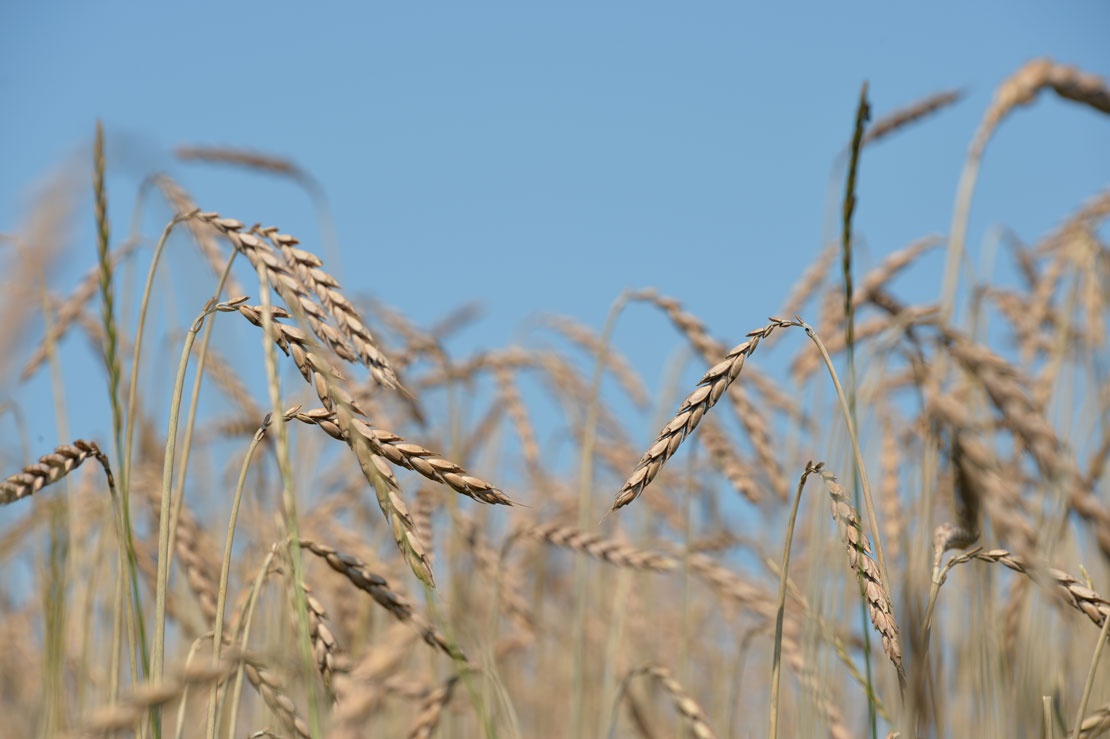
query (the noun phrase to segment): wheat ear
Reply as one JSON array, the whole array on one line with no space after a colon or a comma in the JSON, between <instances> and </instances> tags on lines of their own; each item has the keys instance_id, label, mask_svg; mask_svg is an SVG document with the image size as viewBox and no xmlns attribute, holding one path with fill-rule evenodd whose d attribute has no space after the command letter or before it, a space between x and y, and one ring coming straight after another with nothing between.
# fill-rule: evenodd
<instances>
[{"instance_id":1,"label":"wheat ear","mask_svg":"<svg viewBox=\"0 0 1110 739\"><path fill-rule=\"evenodd\" d=\"M841 527L850 565L857 573L866 598L869 615L876 630L882 638L884 650L897 671L901 685L905 683L905 673L897 623L894 615L892 598L883 580L879 568L871 556L871 545L863 531L859 516L836 479L831 473L819 471L830 497L833 517Z\"/></svg>"},{"instance_id":2,"label":"wheat ear","mask_svg":"<svg viewBox=\"0 0 1110 739\"><path fill-rule=\"evenodd\" d=\"M96 459L102 466L108 479L109 488L115 489L114 478L107 458L95 443L79 439L71 444L58 446L53 453L42 456L37 462L25 467L19 472L0 483L0 505L6 505L31 495L46 486L59 481L91 457Z\"/></svg>"},{"instance_id":3,"label":"wheat ear","mask_svg":"<svg viewBox=\"0 0 1110 739\"><path fill-rule=\"evenodd\" d=\"M365 563L355 557L337 552L334 548L311 540L300 540L300 547L323 559L333 570L342 575L357 588L367 593L382 607L391 613L397 620L412 625L421 635L428 644L439 649L453 659L466 662L466 658L459 648L450 642L433 627L422 619L402 596L390 589L388 580L370 571Z\"/></svg>"},{"instance_id":4,"label":"wheat ear","mask_svg":"<svg viewBox=\"0 0 1110 739\"><path fill-rule=\"evenodd\" d=\"M797 322L772 318L767 326L748 333L748 340L733 348L723 360L707 371L694 391L685 399L674 418L663 428L654 444L644 453L633 472L619 492L610 510L615 510L629 504L638 497L657 475L667 461L677 450L688 434L694 430L706 412L713 407L741 372L747 359L757 348L762 340L768 337L777 329L802 325Z\"/></svg>"},{"instance_id":5,"label":"wheat ear","mask_svg":"<svg viewBox=\"0 0 1110 739\"><path fill-rule=\"evenodd\" d=\"M700 706L673 677L668 669L657 665L647 665L628 671L622 682L621 691L618 701L624 696L631 681L640 676L650 676L670 695L676 709L685 721L690 736L696 739L715 739L716 735L708 723L705 715Z\"/></svg>"},{"instance_id":6,"label":"wheat ear","mask_svg":"<svg viewBox=\"0 0 1110 739\"><path fill-rule=\"evenodd\" d=\"M645 571L666 572L675 570L679 563L673 558L665 554L639 549L619 540L605 538L593 533L584 531L572 526L555 523L530 525L518 531L516 535L530 538L575 551L616 566Z\"/></svg>"}]
</instances>

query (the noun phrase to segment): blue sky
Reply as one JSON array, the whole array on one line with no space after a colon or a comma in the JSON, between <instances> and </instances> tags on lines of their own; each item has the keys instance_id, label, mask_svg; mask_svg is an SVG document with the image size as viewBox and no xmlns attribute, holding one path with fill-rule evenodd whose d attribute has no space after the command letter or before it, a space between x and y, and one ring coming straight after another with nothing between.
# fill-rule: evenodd
<instances>
[{"instance_id":1,"label":"blue sky","mask_svg":"<svg viewBox=\"0 0 1110 739\"><path fill-rule=\"evenodd\" d=\"M597 328L623 288L653 286L680 299L730 345L773 313L802 269L836 231L829 215L838 204L842 181L829 179L850 133L860 83L869 80L873 110L879 115L943 88L962 87L969 94L958 106L869 150L862 163L856 230L861 242L860 267L920 237L947 230L965 150L997 84L1027 60L1042 55L1103 75L1110 73L1110 4L1091 0L1062 3L575 3L341 4L69 2L7 3L0 9L0 87L5 154L0 173L0 232L17 231L30 188L51 166L89 145L97 118L108 132L112 219L121 238L140 179L156 169L171 172L203 207L251 222L275 223L317 249L320 229L306 195L291 184L237 171L177 163L171 150L182 143L239 146L290 157L315 176L329 197L342 250L338 261L324 253L350 293L372 295L426 323L469 301L481 301L486 316L460 339L460 349L503 346L520 336L526 317L543 312L565 313ZM1007 120L988 149L973 209L968 243L974 258L998 225L1033 241L1109 182L1110 120L1047 95ZM619 326L616 341L652 379L679 342L662 317L638 307ZM64 292L96 258L91 228L56 280ZM905 288L925 297L939 293L939 256ZM157 235L167 213L152 208L144 228Z\"/></svg>"}]
</instances>

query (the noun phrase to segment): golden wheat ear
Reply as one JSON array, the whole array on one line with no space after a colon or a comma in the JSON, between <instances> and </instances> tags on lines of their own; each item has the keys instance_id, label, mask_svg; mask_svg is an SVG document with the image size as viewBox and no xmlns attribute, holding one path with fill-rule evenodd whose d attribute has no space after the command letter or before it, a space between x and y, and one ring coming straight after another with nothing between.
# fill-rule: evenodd
<instances>
[{"instance_id":1,"label":"golden wheat ear","mask_svg":"<svg viewBox=\"0 0 1110 739\"><path fill-rule=\"evenodd\" d=\"M740 374L748 357L755 352L762 340L781 328L800 326L800 322L771 319L769 325L748 333L749 339L734 348L719 362L706 372L696 388L683 402L673 419L664 426L653 445L644 453L637 465L618 493L610 510L614 511L632 502L641 495L686 438L698 425L704 416L717 402Z\"/></svg>"},{"instance_id":2,"label":"golden wheat ear","mask_svg":"<svg viewBox=\"0 0 1110 739\"><path fill-rule=\"evenodd\" d=\"M59 446L52 453L42 456L37 462L25 467L19 472L0 482L0 505L6 505L30 496L45 487L61 480L90 458L96 459L104 470L109 486L114 492L115 482L108 460L95 443L83 440L78 440L73 443Z\"/></svg>"}]
</instances>

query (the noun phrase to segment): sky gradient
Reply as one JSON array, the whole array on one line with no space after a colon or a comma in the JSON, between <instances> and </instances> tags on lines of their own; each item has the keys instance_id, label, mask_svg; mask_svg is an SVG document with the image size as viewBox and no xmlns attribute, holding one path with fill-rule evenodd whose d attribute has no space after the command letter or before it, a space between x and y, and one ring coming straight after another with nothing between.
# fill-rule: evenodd
<instances>
[{"instance_id":1,"label":"sky gradient","mask_svg":"<svg viewBox=\"0 0 1110 739\"><path fill-rule=\"evenodd\" d=\"M284 3L8 3L0 11L0 89L7 104L3 122L6 161L0 171L0 232L17 231L34 183L66 157L87 155L97 119L107 128L111 217L121 239L142 177L166 170L190 190L200 207L246 221L277 225L319 251L321 226L305 193L284 180L176 161L172 148L184 144L235 146L290 157L320 182L330 207L342 252L323 255L351 295L370 295L427 324L466 302L480 301L485 317L458 339L460 351L511 344L537 313L564 313L598 329L622 289L652 286L681 300L730 346L777 310L790 286L827 240L834 237L843 173L835 164L849 139L860 86L867 79L876 116L942 89L963 88L967 96L958 105L868 150L860 167L857 270L923 236L946 232L965 151L996 86L1026 61L1043 55L1103 76L1110 72L1110 4L1088 0L1058 5L1030 2L909 5L770 4L558 3L556 8L516 3L322 5L313 10ZM972 211L968 243L973 262L1002 225L1034 241L1109 182L1110 122L1091 111L1047 94L1006 120L988 148ZM617 328L616 343L653 380L679 341L659 314L635 307ZM73 254L55 279L65 293L95 258L90 206L84 255ZM942 258L938 252L904 288L915 299L938 295ZM169 216L166 208L150 206L143 230L153 238Z\"/></svg>"}]
</instances>

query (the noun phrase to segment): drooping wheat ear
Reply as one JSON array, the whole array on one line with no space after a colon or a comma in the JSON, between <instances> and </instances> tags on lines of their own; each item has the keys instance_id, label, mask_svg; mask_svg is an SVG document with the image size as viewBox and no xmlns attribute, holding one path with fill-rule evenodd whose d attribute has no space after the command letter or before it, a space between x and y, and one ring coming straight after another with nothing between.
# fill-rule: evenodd
<instances>
[{"instance_id":1,"label":"drooping wheat ear","mask_svg":"<svg viewBox=\"0 0 1110 739\"><path fill-rule=\"evenodd\" d=\"M290 309L301 311L318 338L345 359L365 362L375 379L385 387L398 388L397 378L385 357L376 346L355 310L338 291L334 279L318 268L319 260L299 249L294 252L303 261L299 265L324 295L320 300L331 311L340 327L339 332L327 322L328 315L310 294L311 287L305 284L298 274L298 265L290 265L277 249L263 238L270 239L276 244L286 243L291 249L297 242L296 238L282 234L275 227L256 227L257 233L243 233L244 223L223 217L216 213L196 213L193 218L216 228L237 250L245 255L255 269L262 269L270 283ZM349 338L358 352L357 357L346 343Z\"/></svg>"},{"instance_id":2,"label":"drooping wheat ear","mask_svg":"<svg viewBox=\"0 0 1110 739\"><path fill-rule=\"evenodd\" d=\"M761 410L752 400L743 385L738 383L732 385L728 396L738 419L751 440L760 464L765 470L773 490L780 498L785 499L788 494L788 483L776 454L776 447L770 438L769 425ZM647 301L662 309L675 325L687 338L706 363L711 366L727 354L727 346L712 338L700 320L684 310L677 300L659 295L652 289L633 292L629 299Z\"/></svg>"},{"instance_id":3,"label":"drooping wheat ear","mask_svg":"<svg viewBox=\"0 0 1110 739\"><path fill-rule=\"evenodd\" d=\"M639 549L619 540L604 538L596 534L583 531L573 526L552 522L528 526L520 530L514 535L534 539L582 553L617 566L633 569L660 572L674 571L679 563L673 558L665 554Z\"/></svg>"},{"instance_id":4,"label":"drooping wheat ear","mask_svg":"<svg viewBox=\"0 0 1110 739\"><path fill-rule=\"evenodd\" d=\"M254 226L243 243L253 250L256 258L250 261L257 266L256 259L264 261L269 274L269 281L277 287L275 280L279 280L283 288L277 290L293 311L301 310L314 334L341 358L347 362L358 363L360 359L343 334L329 323L328 311L314 297L312 286L304 280L294 264L289 261L289 256L279 246L280 241L296 239L279 233L276 227ZM256 237L268 239L269 243L264 242ZM395 386L382 382L389 387Z\"/></svg>"},{"instance_id":5,"label":"drooping wheat ear","mask_svg":"<svg viewBox=\"0 0 1110 739\"><path fill-rule=\"evenodd\" d=\"M955 89L938 92L921 99L905 107L897 109L875 121L867 130L863 138L862 145L868 145L890 135L899 129L912 124L957 102L964 97L964 90Z\"/></svg>"},{"instance_id":6,"label":"drooping wheat ear","mask_svg":"<svg viewBox=\"0 0 1110 739\"><path fill-rule=\"evenodd\" d=\"M1048 58L1040 58L1028 62L998 87L991 105L985 113L975 137L972 147L981 151L1000 122L1015 108L1032 103L1039 92L1050 88L1061 97L1085 104L1110 115L1110 90L1103 79L1097 75L1086 73L1076 67L1057 63Z\"/></svg>"},{"instance_id":7,"label":"drooping wheat ear","mask_svg":"<svg viewBox=\"0 0 1110 739\"><path fill-rule=\"evenodd\" d=\"M107 458L95 443L79 439L70 444L58 446L52 453L42 456L37 462L25 467L19 472L0 483L0 505L6 505L31 495L46 486L59 481L91 457L96 459L103 467L110 488L114 491L115 485L114 478Z\"/></svg>"},{"instance_id":8,"label":"drooping wheat ear","mask_svg":"<svg viewBox=\"0 0 1110 739\"><path fill-rule=\"evenodd\" d=\"M962 477L961 481L979 500L999 537L1011 541L1022 553L1030 553L1036 550L1038 536L1036 530L1030 522L1023 499L1009 469L1000 465L993 451L978 438L981 434L972 422L965 403L950 395L928 397L925 414L951 430L957 470ZM948 544L938 538L933 544L942 546L941 555Z\"/></svg>"},{"instance_id":9,"label":"drooping wheat ear","mask_svg":"<svg viewBox=\"0 0 1110 739\"><path fill-rule=\"evenodd\" d=\"M1110 556L1110 510L1084 484L1073 456L1055 433L1043 409L1029 395L1026 389L1031 383L1017 369L984 346L975 343L951 329L944 329L942 334L946 347L967 372L980 383L1000 415L1000 421L1017 436L1028 450L1043 477L1051 484L1059 484L1066 493L1069 507L1092 526L1100 549Z\"/></svg>"},{"instance_id":10,"label":"drooping wheat ear","mask_svg":"<svg viewBox=\"0 0 1110 739\"><path fill-rule=\"evenodd\" d=\"M407 735L409 739L429 739L438 725L444 710L450 702L459 679L460 675L452 675L441 686L427 694L421 702L418 711L416 720Z\"/></svg>"},{"instance_id":11,"label":"drooping wheat ear","mask_svg":"<svg viewBox=\"0 0 1110 739\"><path fill-rule=\"evenodd\" d=\"M379 348L357 309L342 293L338 281L323 269L323 264L318 256L310 252L297 248L299 242L295 237L281 233L275 228L263 229L263 234L283 255L302 284L319 299L321 303L336 320L340 331L356 352L356 359L369 369L375 378L385 387L400 388L400 383L387 358Z\"/></svg>"},{"instance_id":12,"label":"drooping wheat ear","mask_svg":"<svg viewBox=\"0 0 1110 739\"><path fill-rule=\"evenodd\" d=\"M943 553L950 549L961 549L969 547L980 539L980 513L983 488L978 478L981 473L976 461L964 454L966 446L961 440L961 432L954 429L950 453L954 475L957 520L939 525L934 532L934 568L939 568Z\"/></svg>"},{"instance_id":13,"label":"drooping wheat ear","mask_svg":"<svg viewBox=\"0 0 1110 739\"><path fill-rule=\"evenodd\" d=\"M182 697L189 688L209 684L223 679L232 674L243 660L242 656L226 655L218 664L202 663L191 664L175 674L167 675L155 683L142 683L111 705L95 710L72 735L84 739L109 735L132 728L143 720L151 708L165 705Z\"/></svg>"},{"instance_id":14,"label":"drooping wheat ear","mask_svg":"<svg viewBox=\"0 0 1110 739\"><path fill-rule=\"evenodd\" d=\"M685 721L690 735L696 739L715 739L716 735L708 724L706 716L699 705L672 676L669 670L661 666L649 664L629 671L622 680L621 697L625 694L631 681L640 676L649 676L670 695L676 709Z\"/></svg>"},{"instance_id":15,"label":"drooping wheat ear","mask_svg":"<svg viewBox=\"0 0 1110 739\"><path fill-rule=\"evenodd\" d=\"M193 218L186 218L184 222L213 273L218 276L225 271L226 257L216 240L220 231L204 221ZM154 175L153 182L180 218L200 211L185 189L169 177L163 174ZM229 273L225 281L227 295L243 295L248 294L242 287L235 276Z\"/></svg>"},{"instance_id":16,"label":"drooping wheat ear","mask_svg":"<svg viewBox=\"0 0 1110 739\"><path fill-rule=\"evenodd\" d=\"M830 497L833 518L841 526L850 566L856 571L865 595L871 621L882 639L885 653L897 670L901 684L905 684L905 675L898 626L894 615L892 598L871 555L871 545L863 531L859 516L833 474L826 471L820 473Z\"/></svg>"},{"instance_id":17,"label":"drooping wheat ear","mask_svg":"<svg viewBox=\"0 0 1110 739\"><path fill-rule=\"evenodd\" d=\"M1110 613L1110 602L1095 591L1087 587L1066 572L1053 567L1032 566L1026 558L1003 549L996 549L988 551L977 549L952 558L945 566L939 576L939 583L943 584L952 568L958 565L975 560L991 563L999 563L1014 571L1031 578L1036 582L1043 582L1052 586L1053 592L1065 603L1083 614L1096 626L1101 627L1105 619Z\"/></svg>"},{"instance_id":18,"label":"drooping wheat ear","mask_svg":"<svg viewBox=\"0 0 1110 739\"><path fill-rule=\"evenodd\" d=\"M324 560L333 570L342 575L356 587L370 595L374 601L391 613L397 620L409 624L418 631L426 642L456 660L465 662L466 658L458 646L450 642L431 625L426 622L414 611L412 606L402 596L390 589L388 581L369 570L364 562L352 556L339 553L332 547L309 540L300 540L300 546Z\"/></svg>"},{"instance_id":19,"label":"drooping wheat ear","mask_svg":"<svg viewBox=\"0 0 1110 739\"><path fill-rule=\"evenodd\" d=\"M477 501L489 504L510 506L514 503L498 489L485 481L470 475L459 466L418 445L406 441L390 431L374 428L361 419L354 418L346 435L355 434L364 440L373 453L396 465L412 470L431 480L444 484L458 493ZM344 433L339 426L337 414L324 408L291 414L293 419L310 424L318 425L334 438L345 440Z\"/></svg>"},{"instance_id":20,"label":"drooping wheat ear","mask_svg":"<svg viewBox=\"0 0 1110 739\"><path fill-rule=\"evenodd\" d=\"M274 322L274 339L283 350L290 354L302 375L314 388L324 407L336 413L336 426L343 432L341 437L353 451L366 478L374 486L380 507L391 524L395 540L417 578L434 587L433 575L413 528L395 479L385 462L373 450L368 426L360 419L365 415L341 383L342 377L308 335L298 329ZM243 224L233 219L225 219L214 213L200 213L193 216L214 226L234 245L269 282L287 304L308 317L315 303L307 294L293 271L266 241L252 233L242 233ZM397 387L396 379L386 363L372 372L381 384ZM444 469L440 471L442 479L452 479L464 488L472 482L457 469ZM261 310L243 307L239 310L247 318L261 325ZM322 323L317 327L325 342L330 335L336 347L334 329L328 324ZM412 462L416 468L432 463ZM270 229L260 229L261 233L273 234Z\"/></svg>"},{"instance_id":21,"label":"drooping wheat ear","mask_svg":"<svg viewBox=\"0 0 1110 739\"><path fill-rule=\"evenodd\" d=\"M674 418L663 428L654 444L642 456L635 470L622 487L616 498L611 511L629 504L639 496L655 477L666 462L676 451L688 434L695 429L706 412L716 403L742 371L745 361L756 349L761 341L777 329L801 325L797 322L771 318L767 326L748 333L749 339L732 349L723 360L710 369L698 384L698 388L685 399Z\"/></svg>"},{"instance_id":22,"label":"drooping wheat ear","mask_svg":"<svg viewBox=\"0 0 1110 739\"><path fill-rule=\"evenodd\" d=\"M1110 114L1110 89L1100 77L1083 72L1076 67L1059 64L1049 59L1041 58L1028 62L999 86L973 137L958 186L952 224L950 229L948 253L941 299L942 318L946 323L951 315L963 253L972 198L979 168L985 149L995 129L1014 108L1031 103L1042 89L1050 88L1063 98L1082 103L1102 112Z\"/></svg>"},{"instance_id":23,"label":"drooping wheat ear","mask_svg":"<svg viewBox=\"0 0 1110 739\"><path fill-rule=\"evenodd\" d=\"M334 412L335 417L321 426L333 437L345 441L354 454L368 482L373 485L380 508L390 524L396 543L415 575L423 582L434 587L434 577L401 495L400 487L388 464L372 450L369 438L353 427L353 421L364 413L340 384L341 376L304 332L296 327L271 321L275 343L292 358L304 378L312 387L329 412ZM239 306L239 312L256 326L263 326L263 312L261 307ZM276 307L270 312L273 318L289 317L285 311Z\"/></svg>"}]
</instances>

